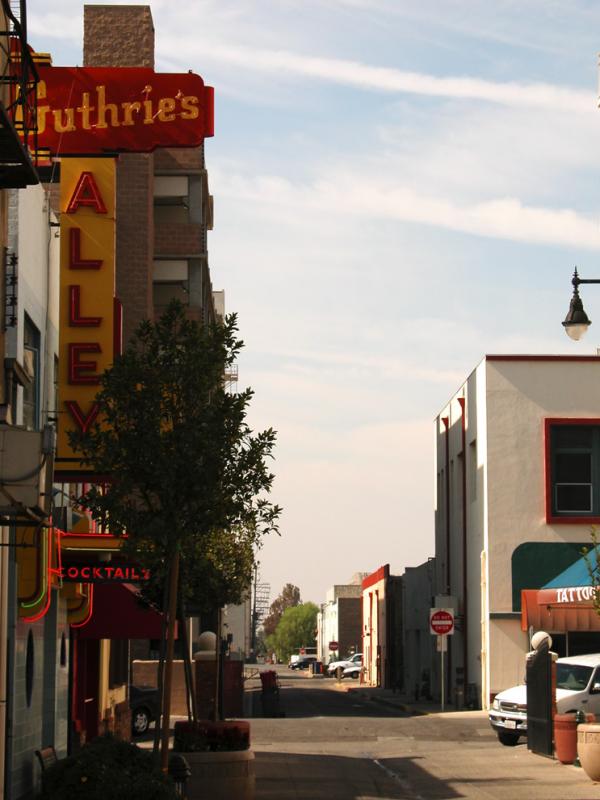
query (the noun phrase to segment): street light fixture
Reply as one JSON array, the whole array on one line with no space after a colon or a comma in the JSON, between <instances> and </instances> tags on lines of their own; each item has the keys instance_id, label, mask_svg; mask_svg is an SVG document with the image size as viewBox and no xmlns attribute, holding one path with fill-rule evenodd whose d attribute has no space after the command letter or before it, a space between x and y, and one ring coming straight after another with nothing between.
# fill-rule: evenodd
<instances>
[{"instance_id":1,"label":"street light fixture","mask_svg":"<svg viewBox=\"0 0 600 800\"><path fill-rule=\"evenodd\" d=\"M569 311L563 323L565 330L569 337L576 341L580 340L587 330L591 323L583 307L578 288L580 284L600 284L600 279L580 279L576 267L574 273L572 280L572 284L574 288L573 295L570 304Z\"/></svg>"}]
</instances>

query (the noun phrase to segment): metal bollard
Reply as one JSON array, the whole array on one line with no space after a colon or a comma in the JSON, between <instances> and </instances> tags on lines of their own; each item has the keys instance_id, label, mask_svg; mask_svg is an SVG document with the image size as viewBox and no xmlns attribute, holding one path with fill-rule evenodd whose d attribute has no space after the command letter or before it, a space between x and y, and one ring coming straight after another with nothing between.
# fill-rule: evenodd
<instances>
[{"instance_id":1,"label":"metal bollard","mask_svg":"<svg viewBox=\"0 0 600 800\"><path fill-rule=\"evenodd\" d=\"M586 722L586 713L581 709L575 713L575 719L576 725L583 724ZM573 766L578 767L582 767L577 753Z\"/></svg>"},{"instance_id":2,"label":"metal bollard","mask_svg":"<svg viewBox=\"0 0 600 800\"><path fill-rule=\"evenodd\" d=\"M186 796L186 785L187 779L191 774L191 770L189 764L183 755L176 753L171 753L169 757L168 768L168 772L172 779L175 785L175 790L181 799L185 800Z\"/></svg>"}]
</instances>

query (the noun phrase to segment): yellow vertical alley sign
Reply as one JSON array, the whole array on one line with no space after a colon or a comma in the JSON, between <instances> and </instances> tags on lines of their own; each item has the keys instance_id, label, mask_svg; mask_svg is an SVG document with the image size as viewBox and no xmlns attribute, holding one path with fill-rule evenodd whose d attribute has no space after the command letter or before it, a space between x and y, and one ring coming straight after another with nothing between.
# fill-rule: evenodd
<instances>
[{"instance_id":1,"label":"yellow vertical alley sign","mask_svg":"<svg viewBox=\"0 0 600 800\"><path fill-rule=\"evenodd\" d=\"M75 429L86 431L96 420L100 411L96 398L102 372L111 365L120 337L120 319L115 300L115 196L116 162L114 158L66 158L61 161L60 199L60 219L61 241L58 403L59 417L55 480L79 479L92 481L94 476L82 465L68 443L68 432Z\"/></svg>"}]
</instances>

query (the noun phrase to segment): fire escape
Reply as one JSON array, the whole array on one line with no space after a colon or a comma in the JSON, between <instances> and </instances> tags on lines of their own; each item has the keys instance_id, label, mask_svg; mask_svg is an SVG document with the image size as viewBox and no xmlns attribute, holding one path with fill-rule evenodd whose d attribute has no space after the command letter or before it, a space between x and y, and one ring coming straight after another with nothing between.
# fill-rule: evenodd
<instances>
[{"instance_id":1,"label":"fire escape","mask_svg":"<svg viewBox=\"0 0 600 800\"><path fill-rule=\"evenodd\" d=\"M0 0L0 189L20 188L39 183L39 178L30 154L37 152L37 92L38 74L27 41L26 0Z\"/></svg>"}]
</instances>

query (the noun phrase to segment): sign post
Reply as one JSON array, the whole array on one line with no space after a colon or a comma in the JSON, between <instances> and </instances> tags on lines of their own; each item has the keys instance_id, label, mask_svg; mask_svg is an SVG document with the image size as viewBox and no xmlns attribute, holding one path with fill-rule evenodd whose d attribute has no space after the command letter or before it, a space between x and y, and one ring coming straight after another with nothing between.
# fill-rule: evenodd
<instances>
[{"instance_id":1,"label":"sign post","mask_svg":"<svg viewBox=\"0 0 600 800\"><path fill-rule=\"evenodd\" d=\"M445 677L444 673L445 661L444 655L447 649L447 636L454 634L454 610L451 608L432 608L430 611L430 633L437 636L437 648L440 653L441 698L441 711L445 711Z\"/></svg>"}]
</instances>

